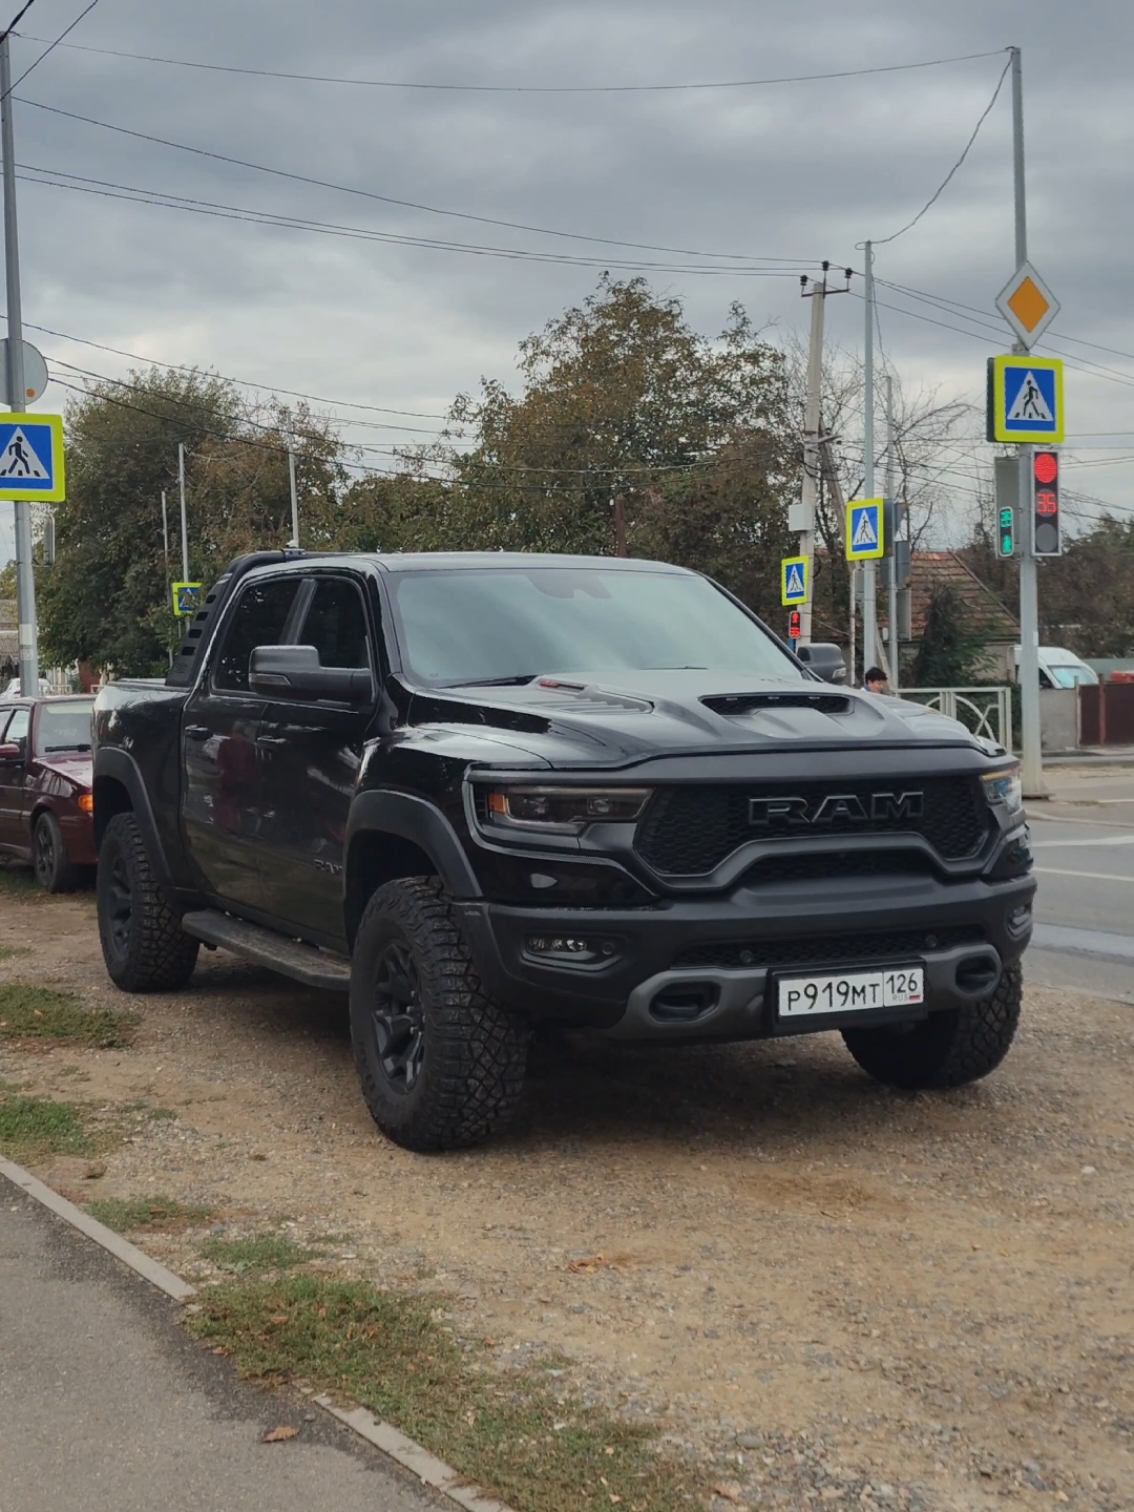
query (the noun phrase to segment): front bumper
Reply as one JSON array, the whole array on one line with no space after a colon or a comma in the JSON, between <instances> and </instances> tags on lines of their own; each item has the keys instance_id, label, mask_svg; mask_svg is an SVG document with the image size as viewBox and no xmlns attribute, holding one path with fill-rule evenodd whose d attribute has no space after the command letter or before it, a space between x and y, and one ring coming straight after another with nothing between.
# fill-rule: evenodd
<instances>
[{"instance_id":1,"label":"front bumper","mask_svg":"<svg viewBox=\"0 0 1134 1512\"><path fill-rule=\"evenodd\" d=\"M841 881L788 883L774 892L739 888L726 897L665 900L647 908L617 910L517 908L478 901L457 904L481 977L495 998L527 1016L603 1028L615 1037L637 1039L752 1038L830 1028L832 1023L819 1018L781 1029L775 1018L769 979L787 967L812 972L922 962L926 969L925 1007L855 1015L856 1024L910 1019L963 1004L994 990L1003 969L1020 958L1031 935L1031 902L1037 885L1031 876L996 883L981 879L945 883L931 876L900 876ZM586 963L541 960L531 941L557 935L595 942L598 958ZM692 1019L686 1003L704 1004Z\"/></svg>"}]
</instances>

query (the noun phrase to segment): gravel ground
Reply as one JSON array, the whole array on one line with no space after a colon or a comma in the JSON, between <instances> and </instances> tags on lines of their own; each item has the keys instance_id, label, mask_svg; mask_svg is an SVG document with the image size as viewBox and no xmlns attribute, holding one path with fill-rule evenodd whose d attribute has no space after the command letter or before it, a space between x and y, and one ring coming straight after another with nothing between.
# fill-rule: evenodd
<instances>
[{"instance_id":1,"label":"gravel ground","mask_svg":"<svg viewBox=\"0 0 1134 1512\"><path fill-rule=\"evenodd\" d=\"M983 1084L946 1095L896 1095L865 1079L832 1035L760 1045L648 1053L600 1043L538 1046L520 1115L509 1135L470 1153L426 1158L397 1150L375 1132L358 1095L342 1005L216 954L205 955L188 992L126 1001L105 982L89 896L43 902L0 901L0 944L30 946L30 955L0 963L0 978L80 991L89 1002L134 1007L143 1015L138 1042L130 1051L0 1050L0 1074L38 1092L102 1105L144 1102L176 1116L145 1119L125 1143L92 1165L73 1156L38 1166L39 1174L77 1198L159 1193L213 1209L212 1229L236 1237L277 1221L299 1241L332 1235L323 1264L385 1284L448 1291L462 1331L489 1340L504 1361L561 1350L568 1379L629 1415L656 1418L674 1443L703 1462L716 1508L874 1507L939 1512L1066 1507L1118 1512L1134 1509L1134 1017L1127 1005L1032 988L1021 1034L1005 1066ZM144 1245L191 1277L210 1278L194 1247L204 1231L145 1236Z\"/></svg>"}]
</instances>

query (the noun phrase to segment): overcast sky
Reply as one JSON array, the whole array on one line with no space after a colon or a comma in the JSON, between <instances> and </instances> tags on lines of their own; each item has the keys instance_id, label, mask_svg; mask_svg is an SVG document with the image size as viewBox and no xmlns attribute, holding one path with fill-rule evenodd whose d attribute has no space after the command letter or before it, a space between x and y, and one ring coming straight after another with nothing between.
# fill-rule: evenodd
<instances>
[{"instance_id":1,"label":"overcast sky","mask_svg":"<svg viewBox=\"0 0 1134 1512\"><path fill-rule=\"evenodd\" d=\"M66 336L27 331L62 381L83 381L61 365L122 377L130 362L72 338L334 400L349 440L377 449L424 438L392 414L344 408L347 402L425 413L403 422L429 431L457 391L475 388L483 374L514 381L516 342L592 289L602 268L626 259L657 263L654 286L684 299L690 320L707 335L720 330L732 299L787 333L807 319L797 277L824 258L862 268L861 240L887 238L915 216L955 162L994 90L1005 54L910 71L754 87L635 93L496 93L264 78L107 56L93 47L235 68L424 84L535 86L698 83L872 68L1024 46L1030 255L1064 307L1046 349L1070 359L1065 487L1134 512L1134 355L1132 283L1134 116L1129 103L1134 11L1129 1L836 0L593 0L245 0L157 6L150 0L102 0L16 91L17 162L41 180L54 173L341 227L587 260L589 267L321 234L143 204L24 179L19 185L25 320ZM988 313L1013 268L1010 102L1007 83L963 167L922 221L876 255L878 277ZM985 358L1011 342L953 312L880 288L882 342L905 383L981 398ZM37 0L12 47L16 78L78 16L86 0ZM341 187L321 187L161 145L32 107L32 102ZM854 296L828 302L830 339L860 347L864 306ZM970 458L988 452L972 427L970 443L951 454L957 489L972 488ZM563 233L552 236L386 203L372 195ZM579 237L686 249L695 256L637 250ZM0 506L0 562L10 554L10 506ZM62 410L69 392L55 382L39 407ZM385 450L369 450L370 465L389 465Z\"/></svg>"}]
</instances>

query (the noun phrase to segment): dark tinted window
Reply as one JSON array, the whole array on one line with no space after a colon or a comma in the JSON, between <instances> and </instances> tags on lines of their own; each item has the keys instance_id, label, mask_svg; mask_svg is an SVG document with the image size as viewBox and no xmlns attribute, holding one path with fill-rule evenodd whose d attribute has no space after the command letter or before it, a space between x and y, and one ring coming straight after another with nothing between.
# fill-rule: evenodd
<instances>
[{"instance_id":1,"label":"dark tinted window","mask_svg":"<svg viewBox=\"0 0 1134 1512\"><path fill-rule=\"evenodd\" d=\"M340 579L327 579L319 582L298 640L299 644L315 646L319 653L320 664L325 667L358 669L369 667L367 624L363 602L358 589L350 582Z\"/></svg>"},{"instance_id":2,"label":"dark tinted window","mask_svg":"<svg viewBox=\"0 0 1134 1512\"><path fill-rule=\"evenodd\" d=\"M228 626L214 672L214 686L223 690L247 691L251 653L258 647L280 643L299 585L299 579L290 578L254 583L244 590Z\"/></svg>"}]
</instances>

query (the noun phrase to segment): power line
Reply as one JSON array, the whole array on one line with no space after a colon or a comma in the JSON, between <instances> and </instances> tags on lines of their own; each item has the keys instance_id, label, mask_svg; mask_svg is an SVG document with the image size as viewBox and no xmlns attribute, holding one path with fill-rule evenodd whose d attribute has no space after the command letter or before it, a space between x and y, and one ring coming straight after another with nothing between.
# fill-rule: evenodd
<instances>
[{"instance_id":1,"label":"power line","mask_svg":"<svg viewBox=\"0 0 1134 1512\"><path fill-rule=\"evenodd\" d=\"M798 277L798 263L779 267L702 267L685 263L665 264L647 260L577 255L474 244L341 225L181 196L165 191L150 191L29 164L27 171L18 175L24 182L118 199L126 202L152 205L283 229L303 230L318 234L390 244L573 267L684 274L693 276ZM51 175L47 178L30 176L34 174Z\"/></svg>"},{"instance_id":2,"label":"power line","mask_svg":"<svg viewBox=\"0 0 1134 1512\"><path fill-rule=\"evenodd\" d=\"M8 36L13 34L17 25L32 7L36 0L26 0L26 2L19 11L0 36L0 40ZM35 39L38 40L47 40L45 39Z\"/></svg>"},{"instance_id":3,"label":"power line","mask_svg":"<svg viewBox=\"0 0 1134 1512\"><path fill-rule=\"evenodd\" d=\"M50 42L46 48L9 88L5 95L1 98L6 99L50 53L63 44L64 40L95 7L100 0L90 0L85 8L55 40Z\"/></svg>"},{"instance_id":4,"label":"power line","mask_svg":"<svg viewBox=\"0 0 1134 1512\"><path fill-rule=\"evenodd\" d=\"M618 247L667 253L672 255L752 262L767 262L817 267L817 263L800 259L751 257L745 254L718 253L641 243L519 223L473 213L440 208L379 193L249 161L218 152L174 141L21 97L21 103L30 107L136 139L273 176L420 212L543 235Z\"/></svg>"},{"instance_id":5,"label":"power line","mask_svg":"<svg viewBox=\"0 0 1134 1512\"><path fill-rule=\"evenodd\" d=\"M369 88L454 92L530 94L592 94L680 92L746 88L841 79L923 69L999 56L1004 49L893 65L880 65L810 74L721 81L626 85L495 85L363 79L340 76L306 74L139 54L120 50L69 44L76 50L124 59L198 70L299 82L309 82ZM28 40L46 40L28 36Z\"/></svg>"},{"instance_id":6,"label":"power line","mask_svg":"<svg viewBox=\"0 0 1134 1512\"><path fill-rule=\"evenodd\" d=\"M921 210L900 230L887 237L874 240L872 244L876 247L890 243L897 239L915 226L936 202L964 163L985 121L993 109L1011 65L1011 59L1006 63L989 101L979 118L961 154L938 188Z\"/></svg>"}]
</instances>

